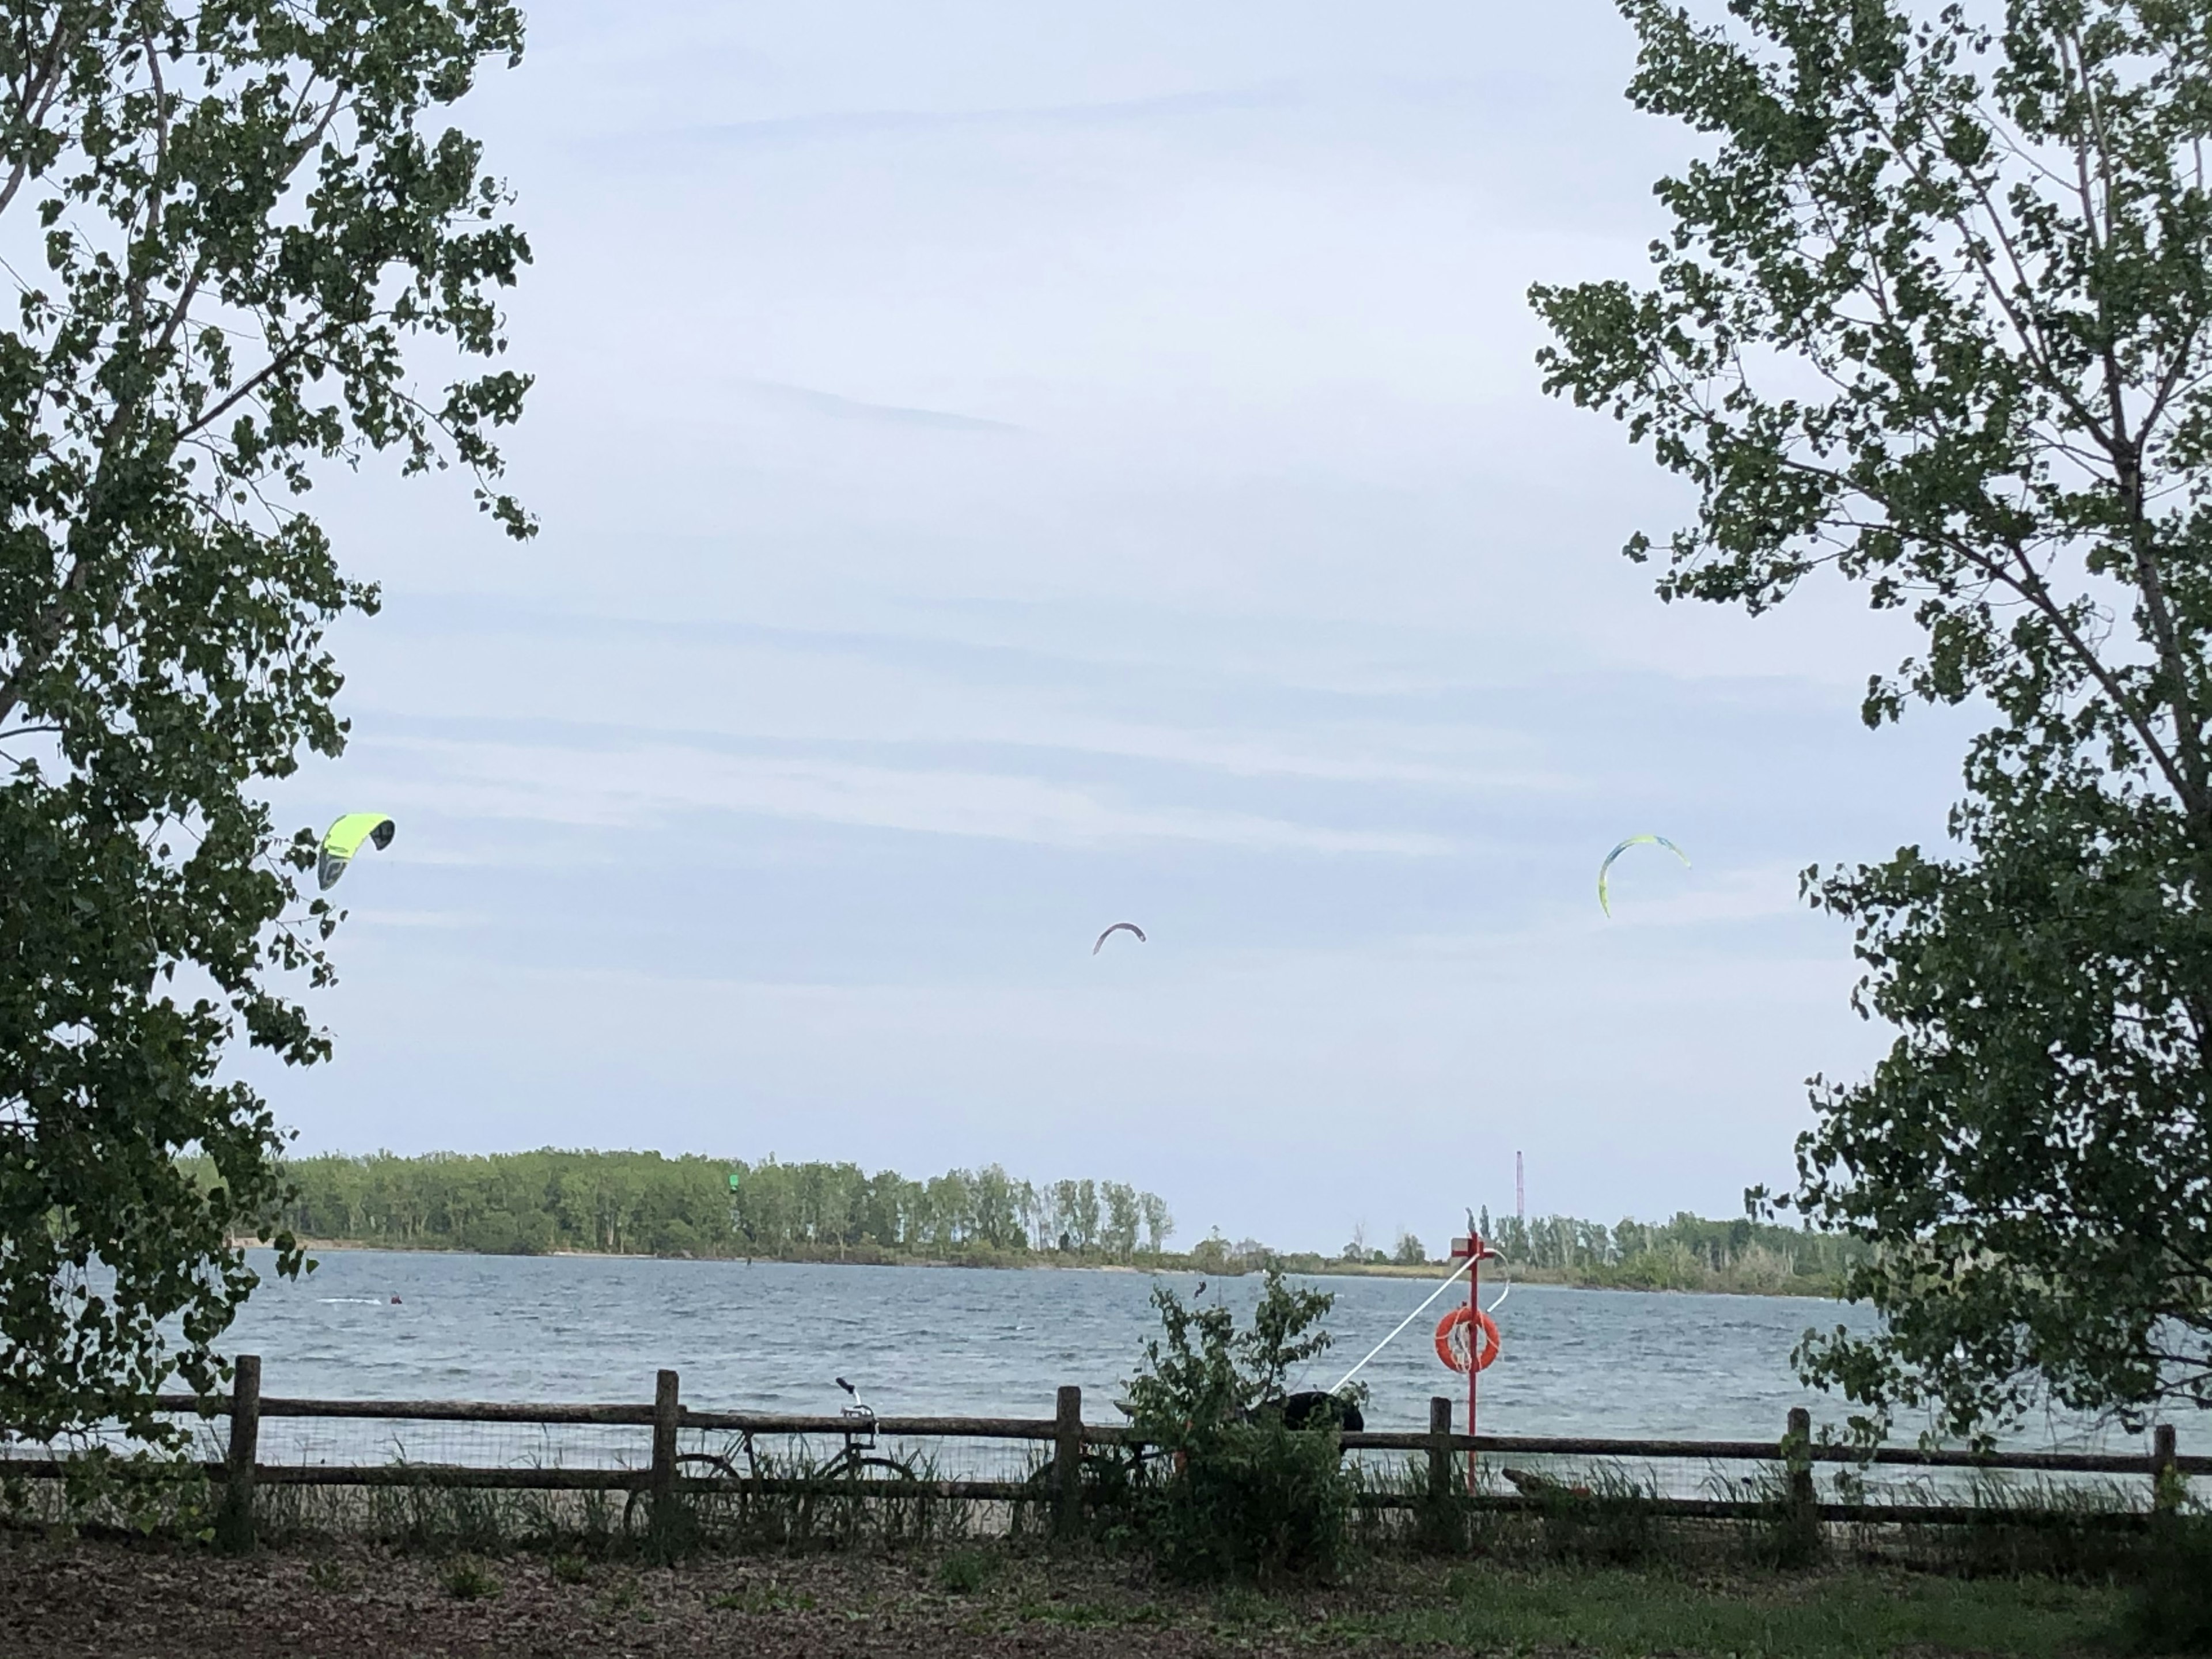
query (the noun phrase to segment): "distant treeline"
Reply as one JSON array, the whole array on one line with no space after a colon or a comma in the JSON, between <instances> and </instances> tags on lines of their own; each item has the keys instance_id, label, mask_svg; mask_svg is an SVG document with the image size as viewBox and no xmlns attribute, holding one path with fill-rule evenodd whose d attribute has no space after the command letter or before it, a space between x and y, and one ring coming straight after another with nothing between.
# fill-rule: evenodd
<instances>
[{"instance_id":1,"label":"distant treeline","mask_svg":"<svg viewBox=\"0 0 2212 1659\"><path fill-rule=\"evenodd\" d=\"M1831 1291L1839 1284L1845 1269L1863 1257L1865 1247L1858 1241L1740 1218L1719 1222L1679 1212L1669 1222L1653 1224L1626 1218L1614 1226L1565 1217L1492 1218L1486 1208L1476 1218L1484 1237L1513 1267L1566 1283L1641 1289L1806 1292ZM1419 1240L1407 1237L1392 1252L1366 1251L1370 1262L1420 1261L1427 1256ZM1360 1247L1357 1243L1344 1253L1348 1260Z\"/></svg>"},{"instance_id":2,"label":"distant treeline","mask_svg":"<svg viewBox=\"0 0 2212 1659\"><path fill-rule=\"evenodd\" d=\"M1683 1212L1664 1224L1625 1219L1614 1226L1565 1217L1492 1218L1486 1208L1475 1218L1486 1242L1504 1259L1500 1271L1539 1282L1626 1289L1826 1295L1838 1290L1846 1267L1862 1258L1865 1247L1856 1241L1741 1219L1718 1222ZM1182 1259L1203 1271L1236 1273L1273 1262L1293 1273L1437 1271L1444 1265L1421 1239L1407 1232L1389 1249L1371 1247L1358 1235L1334 1255L1276 1252L1252 1239L1233 1245L1216 1234Z\"/></svg>"},{"instance_id":3,"label":"distant treeline","mask_svg":"<svg viewBox=\"0 0 2212 1659\"><path fill-rule=\"evenodd\" d=\"M1662 1224L1625 1219L1613 1227L1557 1216L1529 1221L1504 1217L1486 1231L1509 1260L1562 1273L1580 1282L1650 1289L1732 1289L1778 1291L1837 1285L1848 1267L1863 1259L1867 1247L1856 1240L1741 1218L1710 1221L1684 1211Z\"/></svg>"},{"instance_id":4,"label":"distant treeline","mask_svg":"<svg viewBox=\"0 0 2212 1659\"><path fill-rule=\"evenodd\" d=\"M1391 1249L1370 1248L1359 1237L1334 1254L1279 1251L1253 1238L1232 1243L1216 1231L1184 1252L1168 1252L1175 1223L1164 1200L1125 1182L1085 1179L1037 1183L1014 1178L998 1164L915 1181L890 1170L871 1174L849 1163L764 1163L643 1152L546 1150L486 1156L329 1155L292 1160L285 1172L295 1194L274 1220L304 1239L363 1245L525 1255L557 1251L817 1261L1119 1263L1235 1274L1274 1263L1295 1273L1443 1270L1443 1243L1401 1234ZM1566 1217L1492 1218L1486 1209L1477 1224L1511 1269L1550 1282L1643 1289L1802 1293L1830 1291L1864 1248L1853 1241L1741 1219L1717 1222L1684 1212L1664 1223L1594 1223Z\"/></svg>"},{"instance_id":5,"label":"distant treeline","mask_svg":"<svg viewBox=\"0 0 2212 1659\"><path fill-rule=\"evenodd\" d=\"M851 1164L747 1162L647 1152L547 1151L485 1156L329 1155L292 1160L284 1171L294 1194L275 1219L302 1238L359 1244L522 1254L562 1250L673 1255L881 1260L1009 1260L1043 1255L1122 1263L1158 1255L1174 1228L1165 1203L1123 1182L1084 1179L1039 1184L1013 1178L997 1164L914 1181L890 1170L869 1175Z\"/></svg>"}]
</instances>

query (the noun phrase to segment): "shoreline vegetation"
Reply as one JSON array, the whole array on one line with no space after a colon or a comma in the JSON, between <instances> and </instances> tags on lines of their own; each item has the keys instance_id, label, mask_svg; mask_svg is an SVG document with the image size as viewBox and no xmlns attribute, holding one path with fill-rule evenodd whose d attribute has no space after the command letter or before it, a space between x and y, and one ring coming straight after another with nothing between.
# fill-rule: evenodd
<instances>
[{"instance_id":1,"label":"shoreline vegetation","mask_svg":"<svg viewBox=\"0 0 2212 1659\"><path fill-rule=\"evenodd\" d=\"M1085 1178L1039 1183L1014 1177L997 1164L918 1180L845 1163L754 1163L691 1155L547 1149L508 1154L328 1155L291 1160L283 1170L287 1197L266 1219L312 1249L399 1249L478 1254L562 1255L990 1267L1061 1267L1239 1275L1274 1265L1291 1273L1434 1277L1447 1268L1420 1239L1403 1234L1386 1250L1358 1235L1335 1253L1277 1250L1257 1240L1231 1241L1216 1230L1185 1250L1168 1248L1176 1227L1165 1202L1127 1183ZM1590 1288L1830 1297L1864 1248L1855 1241L1743 1219L1717 1221L1683 1212L1663 1223L1597 1223L1565 1217L1492 1218L1486 1209L1477 1221L1516 1282ZM199 1180L213 1178L204 1161L186 1160Z\"/></svg>"}]
</instances>

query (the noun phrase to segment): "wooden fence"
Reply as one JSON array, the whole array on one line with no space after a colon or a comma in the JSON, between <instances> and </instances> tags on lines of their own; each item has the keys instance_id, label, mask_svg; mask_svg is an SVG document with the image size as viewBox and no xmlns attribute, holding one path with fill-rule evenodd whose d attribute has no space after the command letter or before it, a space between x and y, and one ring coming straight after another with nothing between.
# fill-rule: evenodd
<instances>
[{"instance_id":1,"label":"wooden fence","mask_svg":"<svg viewBox=\"0 0 2212 1659\"><path fill-rule=\"evenodd\" d=\"M1052 1453L1033 1480L854 1480L847 1489L867 1496L925 1493L945 1498L1015 1502L1045 1498L1060 1527L1073 1525L1079 1510L1084 1448L1144 1444L1128 1427L1085 1422L1080 1388L1060 1387L1051 1418L1006 1418L809 1415L689 1409L682 1404L678 1371L660 1370L652 1403L556 1404L419 1401L320 1401L263 1395L259 1357L239 1356L229 1398L160 1395L157 1410L229 1422L226 1457L204 1467L225 1489L224 1511L249 1540L256 1486L393 1486L650 1492L657 1500L722 1484L683 1474L678 1437L684 1430L770 1437L874 1435L896 1439L957 1439L1049 1445ZM1825 1503L1815 1499L1815 1464L2139 1477L2148 1481L2147 1509L2108 1518L2133 1525L2178 1505L2185 1478L2212 1474L2212 1456L2179 1455L2172 1425L2157 1425L2148 1454L1975 1451L1883 1447L1870 1450L1814 1443L1805 1409L1792 1409L1782 1437L1771 1442L1474 1435L1452 1431L1453 1401L1435 1397L1426 1431L1348 1431L1339 1437L1345 1450L1402 1452L1425 1462L1425 1491L1362 1492L1364 1505L1413 1508L1442 1498L1481 1510L1540 1509L1556 1499L1521 1495L1456 1496L1455 1457L1567 1456L1610 1461L1739 1462L1778 1466L1785 1474L1780 1503L1801 1523L1944 1524L1990 1520L1990 1509L1936 1504ZM645 1468L495 1467L398 1462L372 1465L260 1462L259 1425L273 1418L650 1428L651 1459ZM1651 1497L1634 1500L1656 1514L1722 1521L1773 1517L1777 1504L1750 1500ZM68 1466L57 1458L4 1457L0 1469L20 1477L60 1477ZM760 1478L745 1484L772 1488L805 1483Z\"/></svg>"}]
</instances>

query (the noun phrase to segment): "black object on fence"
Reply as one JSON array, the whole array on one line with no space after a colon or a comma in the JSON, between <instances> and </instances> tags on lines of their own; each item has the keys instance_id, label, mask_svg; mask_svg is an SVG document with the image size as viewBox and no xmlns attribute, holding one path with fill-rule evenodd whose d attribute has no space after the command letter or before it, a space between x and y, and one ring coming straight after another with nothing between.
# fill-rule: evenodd
<instances>
[{"instance_id":1,"label":"black object on fence","mask_svg":"<svg viewBox=\"0 0 2212 1659\"><path fill-rule=\"evenodd\" d=\"M163 1395L154 1403L162 1412L230 1419L227 1457L205 1470L222 1488L218 1537L229 1548L252 1548L256 1485L432 1487L646 1492L658 1516L677 1495L717 1483L684 1476L678 1442L685 1429L772 1436L850 1435L857 1425L853 1416L685 1410L677 1370L660 1370L652 1404L527 1404L467 1401L320 1401L263 1396L258 1356L237 1358L229 1400ZM1547 1499L1522 1495L1455 1496L1453 1461L1460 1455L1571 1455L1608 1460L1745 1462L1781 1466L1788 1515L1809 1530L1826 1522L1931 1525L1987 1520L1986 1509L1931 1504L1826 1504L1817 1501L1813 1468L1817 1462L2148 1477L2152 1483L2151 1517L2178 1509L2185 1478L2212 1474L2212 1457L2179 1455L2172 1425L2157 1425L2149 1454L1999 1452L1815 1444L1806 1410L1796 1407L1778 1443L1455 1434L1451 1401L1436 1397L1426 1431L1348 1431L1338 1437L1343 1449L1425 1454L1425 1492L1361 1493L1367 1508L1415 1508L1441 1498L1486 1510L1540 1508ZM647 1468L503 1468L449 1464L265 1464L258 1462L259 1424L266 1418L647 1427L653 1432ZM1066 1533L1081 1525L1081 1465L1085 1446L1143 1444L1128 1428L1084 1423L1080 1388L1060 1387L1052 1418L875 1417L860 1419L875 1434L895 1438L994 1440L1049 1443L1053 1453L1042 1482L1055 1529ZM854 1480L844 1489L865 1496L925 1495L955 1499L1019 1502L1040 1498L1039 1485L1026 1480ZM1651 1497L1639 1501L1654 1515L1723 1520L1772 1518L1771 1503ZM60 1477L67 1465L58 1459L5 1458L0 1466L18 1477ZM2148 1516L2122 1512L2115 1520L2138 1525ZM764 1489L805 1483L759 1479Z\"/></svg>"}]
</instances>

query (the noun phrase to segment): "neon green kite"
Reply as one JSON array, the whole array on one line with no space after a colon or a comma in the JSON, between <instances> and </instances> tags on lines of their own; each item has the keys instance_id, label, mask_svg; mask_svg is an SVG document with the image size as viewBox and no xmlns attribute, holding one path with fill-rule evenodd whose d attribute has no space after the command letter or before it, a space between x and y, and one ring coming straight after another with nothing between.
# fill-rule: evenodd
<instances>
[{"instance_id":1,"label":"neon green kite","mask_svg":"<svg viewBox=\"0 0 2212 1659\"><path fill-rule=\"evenodd\" d=\"M372 842L380 852L390 845L397 829L392 818L378 812L345 814L331 824L322 841L318 865L318 878L320 889L326 890L335 884L365 842Z\"/></svg>"},{"instance_id":2,"label":"neon green kite","mask_svg":"<svg viewBox=\"0 0 2212 1659\"><path fill-rule=\"evenodd\" d=\"M1686 869L1691 862L1686 854L1668 838L1654 834L1639 834L1625 839L1612 849L1601 864L1598 877L1597 890L1601 908L1609 918L1610 915L1607 879L1612 865L1626 849L1639 844L1656 844L1673 851Z\"/></svg>"}]
</instances>

